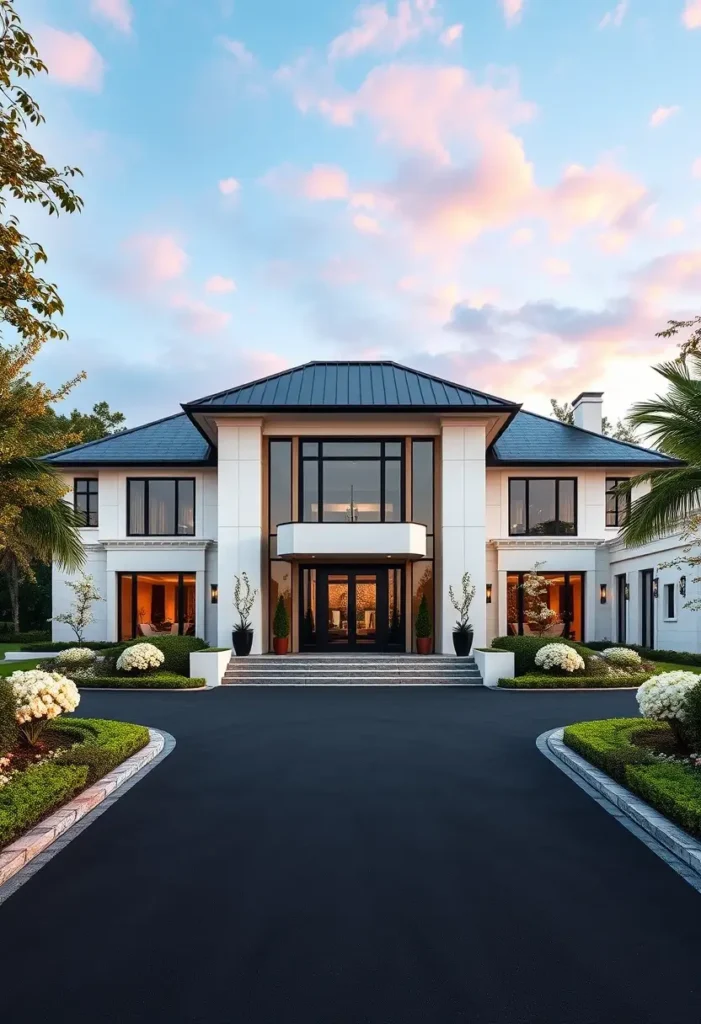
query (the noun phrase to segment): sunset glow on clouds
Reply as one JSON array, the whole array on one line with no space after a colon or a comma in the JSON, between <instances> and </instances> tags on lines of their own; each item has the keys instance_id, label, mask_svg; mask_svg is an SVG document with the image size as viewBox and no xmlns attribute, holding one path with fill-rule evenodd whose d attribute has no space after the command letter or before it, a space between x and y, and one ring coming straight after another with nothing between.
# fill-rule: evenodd
<instances>
[{"instance_id":1,"label":"sunset glow on clouds","mask_svg":"<svg viewBox=\"0 0 701 1024\"><path fill-rule=\"evenodd\" d=\"M675 343L654 337L667 320L701 313L701 153L695 128L701 72L700 0L609 0L580 4L508 0L397 0L364 3L299 0L292 17L273 18L266 1L259 5L136 4L135 0L40 0L27 0L27 23L51 72L33 88L48 119L37 145L54 164L78 163L86 174L77 186L86 199L84 214L30 227L49 252L48 277L60 286L70 340L47 348L38 365L51 384L84 367L89 379L74 394L81 409L105 398L128 414L130 425L177 410L180 402L311 359L388 358L416 366L548 412L550 396L570 400L581 390L605 390L608 415L616 416L657 386L649 365L675 354Z\"/></svg>"}]
</instances>

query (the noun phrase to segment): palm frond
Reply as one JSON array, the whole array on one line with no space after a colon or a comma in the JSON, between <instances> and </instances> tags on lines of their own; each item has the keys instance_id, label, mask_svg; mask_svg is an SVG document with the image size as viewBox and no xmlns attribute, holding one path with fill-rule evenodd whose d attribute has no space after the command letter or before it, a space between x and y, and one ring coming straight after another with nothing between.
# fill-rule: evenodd
<instances>
[{"instance_id":1,"label":"palm frond","mask_svg":"<svg viewBox=\"0 0 701 1024\"><path fill-rule=\"evenodd\" d=\"M637 478L632 482L637 484L647 479L651 482L650 491L633 501L621 532L626 545L631 546L646 543L678 527L682 520L699 508L701 488L701 465L646 474Z\"/></svg>"},{"instance_id":2,"label":"palm frond","mask_svg":"<svg viewBox=\"0 0 701 1024\"><path fill-rule=\"evenodd\" d=\"M23 509L18 529L19 539L26 549L31 551L34 557L45 562L55 561L59 568L68 571L80 569L84 563L85 555L79 529L83 522L81 516L65 501L59 500L46 506Z\"/></svg>"},{"instance_id":3,"label":"palm frond","mask_svg":"<svg viewBox=\"0 0 701 1024\"><path fill-rule=\"evenodd\" d=\"M28 480L36 480L56 476L56 468L49 463L30 457L20 457L4 462L0 462L0 481L17 479Z\"/></svg>"}]
</instances>

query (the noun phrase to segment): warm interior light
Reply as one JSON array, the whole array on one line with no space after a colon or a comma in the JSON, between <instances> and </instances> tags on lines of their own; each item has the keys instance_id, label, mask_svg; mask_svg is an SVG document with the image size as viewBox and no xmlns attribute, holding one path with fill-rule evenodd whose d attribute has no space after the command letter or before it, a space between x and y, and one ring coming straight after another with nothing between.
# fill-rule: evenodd
<instances>
[{"instance_id":1,"label":"warm interior light","mask_svg":"<svg viewBox=\"0 0 701 1024\"><path fill-rule=\"evenodd\" d=\"M492 584L487 582L486 587L486 603L491 605L492 601Z\"/></svg>"},{"instance_id":2,"label":"warm interior light","mask_svg":"<svg viewBox=\"0 0 701 1024\"><path fill-rule=\"evenodd\" d=\"M212 605L218 603L218 584L210 584L210 597Z\"/></svg>"},{"instance_id":3,"label":"warm interior light","mask_svg":"<svg viewBox=\"0 0 701 1024\"><path fill-rule=\"evenodd\" d=\"M607 600L607 584L600 584L600 604L606 604Z\"/></svg>"}]
</instances>

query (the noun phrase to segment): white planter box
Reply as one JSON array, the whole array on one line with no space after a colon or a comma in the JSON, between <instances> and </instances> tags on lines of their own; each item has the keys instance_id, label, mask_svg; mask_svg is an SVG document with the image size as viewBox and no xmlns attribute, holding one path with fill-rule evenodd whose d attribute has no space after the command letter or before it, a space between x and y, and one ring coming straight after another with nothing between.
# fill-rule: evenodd
<instances>
[{"instance_id":1,"label":"white planter box","mask_svg":"<svg viewBox=\"0 0 701 1024\"><path fill-rule=\"evenodd\" d=\"M204 678L206 686L220 686L232 653L230 649L219 651L211 651L203 650L190 653L190 678Z\"/></svg>"},{"instance_id":2,"label":"white planter box","mask_svg":"<svg viewBox=\"0 0 701 1024\"><path fill-rule=\"evenodd\" d=\"M33 652L9 651L5 653L5 661L20 661L32 659L38 659L43 660L57 657L58 652Z\"/></svg>"},{"instance_id":3,"label":"white planter box","mask_svg":"<svg viewBox=\"0 0 701 1024\"><path fill-rule=\"evenodd\" d=\"M475 662L479 669L484 685L490 688L497 688L500 678L513 678L515 674L515 661L513 652L490 650L474 650L474 656Z\"/></svg>"}]
</instances>

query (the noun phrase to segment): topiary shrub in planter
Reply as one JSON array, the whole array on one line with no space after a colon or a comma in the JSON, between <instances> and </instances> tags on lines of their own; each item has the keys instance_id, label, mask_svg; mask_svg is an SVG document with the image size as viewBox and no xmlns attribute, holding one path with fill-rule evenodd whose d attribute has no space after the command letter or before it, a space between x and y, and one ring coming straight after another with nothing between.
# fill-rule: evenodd
<instances>
[{"instance_id":1,"label":"topiary shrub in planter","mask_svg":"<svg viewBox=\"0 0 701 1024\"><path fill-rule=\"evenodd\" d=\"M273 645L275 654L280 655L286 654L288 649L288 641L290 625L287 610L283 596L279 595L276 607L273 624Z\"/></svg>"},{"instance_id":2,"label":"topiary shrub in planter","mask_svg":"<svg viewBox=\"0 0 701 1024\"><path fill-rule=\"evenodd\" d=\"M431 650L432 627L431 618L426 595L423 594L421 600L415 623L416 640L418 653L424 655L430 654Z\"/></svg>"}]
</instances>

